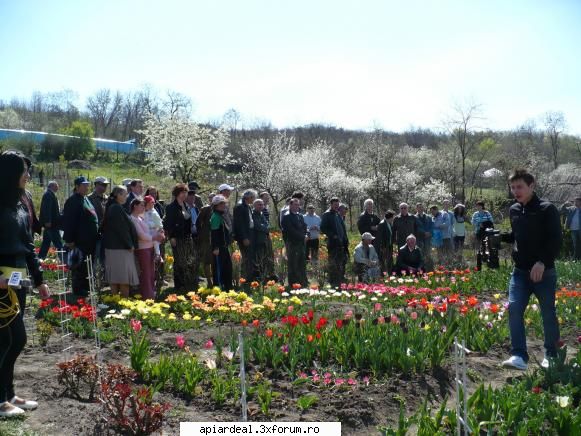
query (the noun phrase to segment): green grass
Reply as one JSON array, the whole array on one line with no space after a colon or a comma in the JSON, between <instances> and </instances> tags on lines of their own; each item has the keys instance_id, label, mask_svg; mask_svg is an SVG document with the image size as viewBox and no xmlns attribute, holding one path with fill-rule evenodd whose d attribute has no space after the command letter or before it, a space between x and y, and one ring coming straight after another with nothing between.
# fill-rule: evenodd
<instances>
[{"instance_id":1,"label":"green grass","mask_svg":"<svg viewBox=\"0 0 581 436\"><path fill-rule=\"evenodd\" d=\"M40 436L40 434L27 428L25 421L26 418L12 418L8 419L0 419L0 436Z\"/></svg>"}]
</instances>

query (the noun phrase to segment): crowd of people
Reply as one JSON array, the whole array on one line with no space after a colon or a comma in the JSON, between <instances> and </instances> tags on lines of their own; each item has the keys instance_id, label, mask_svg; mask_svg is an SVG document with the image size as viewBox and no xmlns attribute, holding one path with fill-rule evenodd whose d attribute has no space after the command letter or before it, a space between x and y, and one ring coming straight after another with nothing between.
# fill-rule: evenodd
<instances>
[{"instance_id":1,"label":"crowd of people","mask_svg":"<svg viewBox=\"0 0 581 436\"><path fill-rule=\"evenodd\" d=\"M128 179L108 191L110 183L105 177L97 177L91 182L81 175L74 180L74 192L66 201L61 211L57 196L59 184L51 180L42 198L38 219L30 193L26 189L32 161L19 153L8 151L0 155L0 342L0 416L13 416L38 407L36 402L18 397L14 390L14 364L26 342L26 333L22 318L26 303L26 277L30 276L41 297L49 297L39 258L46 256L51 244L56 247L71 271L74 298L88 296L87 258L104 267L104 278L112 292L128 296L133 288L145 298L156 298L156 286L162 285L166 240L173 254L173 281L177 292L197 289L202 271L208 285L227 290L233 289L232 246L235 241L241 256L241 282L278 280L275 274L273 246L270 230L274 216L270 211L270 194L249 189L243 192L241 200L230 210L230 197L234 187L224 183L208 196L206 205L197 193L201 186L194 182L176 184L171 192L172 201L166 206L154 185L144 189L142 179ZM375 281L385 274L413 274L433 267L432 248L436 249L439 263L461 258L466 236L466 206L459 204L450 210L450 201L444 201L441 208L431 204L427 215L423 204L417 203L413 215L407 203L399 204L399 213L388 209L381 218L375 214L373 200L367 199L357 224L361 240L351 254L345 220L348 208L337 198L330 198L328 209L319 217L311 203L304 208L302 192L294 192L276 218L285 242L289 285L308 286L306 263L318 264L321 234L326 236L328 281L333 287L345 282L346 267L352 254L354 271L360 281ZM528 361L523 316L531 294L537 295L545 329L545 365L555 354L559 331L555 316L556 258L561 247L562 231L559 212L554 205L536 197L534 177L525 171L516 172L509 180L516 203L510 208L511 232L503 235L503 240L512 244L515 266L509 286L509 304L512 356L502 365L525 370ZM579 260L581 207L581 197L565 216L565 228L571 231L576 258ZM471 221L476 240L483 237L483 231L493 225L493 218L483 202L477 202ZM38 256L34 246L34 234L42 233L42 242Z\"/></svg>"}]
</instances>

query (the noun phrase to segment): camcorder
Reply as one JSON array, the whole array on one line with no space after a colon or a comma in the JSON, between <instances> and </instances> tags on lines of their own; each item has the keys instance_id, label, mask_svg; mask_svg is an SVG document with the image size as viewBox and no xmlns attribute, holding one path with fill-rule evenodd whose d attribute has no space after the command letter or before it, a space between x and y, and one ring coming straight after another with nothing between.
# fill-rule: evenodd
<instances>
[{"instance_id":1,"label":"camcorder","mask_svg":"<svg viewBox=\"0 0 581 436\"><path fill-rule=\"evenodd\" d=\"M501 239L500 230L495 229L492 227L483 227L479 232L480 245L477 252L477 266L480 271L484 262L490 269L495 269L499 268L499 251L501 247Z\"/></svg>"}]
</instances>

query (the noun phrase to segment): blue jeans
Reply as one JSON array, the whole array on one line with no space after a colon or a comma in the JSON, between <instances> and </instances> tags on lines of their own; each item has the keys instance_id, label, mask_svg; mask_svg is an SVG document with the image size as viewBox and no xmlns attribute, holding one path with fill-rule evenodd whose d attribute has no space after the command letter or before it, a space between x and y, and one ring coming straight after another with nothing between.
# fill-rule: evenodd
<instances>
[{"instance_id":1,"label":"blue jeans","mask_svg":"<svg viewBox=\"0 0 581 436\"><path fill-rule=\"evenodd\" d=\"M43 238L39 253L39 259L45 259L51 244L52 243L57 250L62 250L63 245L59 230L55 228L43 228Z\"/></svg>"},{"instance_id":2,"label":"blue jeans","mask_svg":"<svg viewBox=\"0 0 581 436\"><path fill-rule=\"evenodd\" d=\"M537 283L532 282L529 271L515 268L512 274L509 286L509 325L512 348L511 355L520 356L526 363L530 359L527 352L524 314L529 302L530 295L534 293L538 300L543 321L545 357L556 357L556 348L560 335L555 306L555 297L557 278L556 269L545 270L541 281Z\"/></svg>"}]
</instances>

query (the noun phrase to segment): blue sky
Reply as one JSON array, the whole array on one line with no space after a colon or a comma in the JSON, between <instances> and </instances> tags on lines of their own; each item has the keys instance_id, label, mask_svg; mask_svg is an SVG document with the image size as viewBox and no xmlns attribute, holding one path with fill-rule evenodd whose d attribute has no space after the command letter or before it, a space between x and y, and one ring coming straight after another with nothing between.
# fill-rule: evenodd
<instances>
[{"instance_id":1,"label":"blue sky","mask_svg":"<svg viewBox=\"0 0 581 436\"><path fill-rule=\"evenodd\" d=\"M193 98L195 118L202 120L219 119L228 108L236 108L249 126L256 119L270 120L277 127L319 122L349 128L370 128L375 125L398 131L414 126L439 128L452 103L470 98L482 104L484 115L483 127L511 128L550 109L564 111L571 133L581 134L581 0L435 0L377 1L185 0L106 0L94 1L0 0L0 98L29 97L34 90L45 92L68 88L79 92L79 103L99 88L131 90L148 83L160 91L175 89Z\"/></svg>"}]
</instances>

